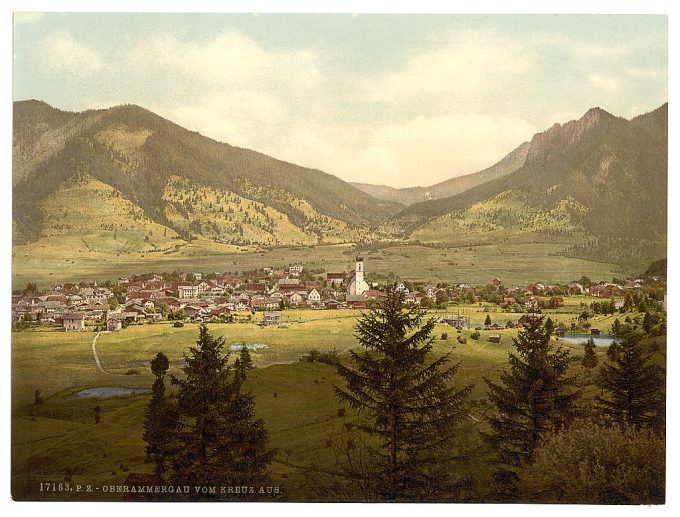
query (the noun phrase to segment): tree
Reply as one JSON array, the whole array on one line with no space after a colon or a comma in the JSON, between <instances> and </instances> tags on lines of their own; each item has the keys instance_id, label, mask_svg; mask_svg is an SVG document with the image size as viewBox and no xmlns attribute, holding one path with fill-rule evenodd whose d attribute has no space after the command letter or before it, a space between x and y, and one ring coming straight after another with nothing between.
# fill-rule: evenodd
<instances>
[{"instance_id":1,"label":"tree","mask_svg":"<svg viewBox=\"0 0 680 517\"><path fill-rule=\"evenodd\" d=\"M174 431L176 430L176 410L166 397L165 392L165 376L169 367L169 359L160 351L151 362L151 370L155 378L152 388L152 397L147 408L145 415L143 439L147 442L146 451L147 461L153 461L155 465L154 470L159 477L163 476L167 469L168 458L172 455Z\"/></svg>"},{"instance_id":2,"label":"tree","mask_svg":"<svg viewBox=\"0 0 680 517\"><path fill-rule=\"evenodd\" d=\"M596 346L592 338L589 338L585 345L584 344L585 350L584 356L581 363L585 368L590 369L594 368L598 364L598 360L595 350Z\"/></svg>"},{"instance_id":3,"label":"tree","mask_svg":"<svg viewBox=\"0 0 680 517\"><path fill-rule=\"evenodd\" d=\"M569 351L559 347L553 351L549 335L543 324L543 318L535 315L513 341L517 352L509 354L510 370L503 370L498 384L486 379L489 400L498 410L487 418L492 431L483 436L497 452L498 467L494 476L498 486L498 497L502 500L513 500L516 496L517 472L522 465L530 463L542 433L562 427L571 418L574 403L581 393L574 387L575 377L566 377L569 361Z\"/></svg>"},{"instance_id":4,"label":"tree","mask_svg":"<svg viewBox=\"0 0 680 517\"><path fill-rule=\"evenodd\" d=\"M94 420L95 424L99 424L101 421L101 406L97 405L93 407Z\"/></svg>"},{"instance_id":5,"label":"tree","mask_svg":"<svg viewBox=\"0 0 680 517\"><path fill-rule=\"evenodd\" d=\"M635 425L654 425L659 419L663 411L662 404L662 372L660 367L650 362L651 356L644 351L640 343L641 334L628 326L624 326L618 335L619 343L612 344L608 352L610 364L603 365L600 386L607 397L595 396L596 400L603 412L618 421Z\"/></svg>"},{"instance_id":6,"label":"tree","mask_svg":"<svg viewBox=\"0 0 680 517\"><path fill-rule=\"evenodd\" d=\"M37 285L36 283L28 282L23 292L25 294L36 294L38 291Z\"/></svg>"},{"instance_id":7,"label":"tree","mask_svg":"<svg viewBox=\"0 0 680 517\"><path fill-rule=\"evenodd\" d=\"M249 350L247 346L243 345L240 350L239 356L236 360L234 365L235 373L235 378L239 380L240 384L246 381L248 371L255 368L254 364L251 358Z\"/></svg>"},{"instance_id":8,"label":"tree","mask_svg":"<svg viewBox=\"0 0 680 517\"><path fill-rule=\"evenodd\" d=\"M548 317L545 322L545 329L549 336L553 333L555 328L554 323L550 317Z\"/></svg>"},{"instance_id":9,"label":"tree","mask_svg":"<svg viewBox=\"0 0 680 517\"><path fill-rule=\"evenodd\" d=\"M36 389L34 393L34 405L40 405L44 403L44 399L42 393L40 389Z\"/></svg>"},{"instance_id":10,"label":"tree","mask_svg":"<svg viewBox=\"0 0 680 517\"><path fill-rule=\"evenodd\" d=\"M652 328L653 324L652 318L649 312L645 312L644 317L642 324L643 329L646 334L649 334Z\"/></svg>"},{"instance_id":11,"label":"tree","mask_svg":"<svg viewBox=\"0 0 680 517\"><path fill-rule=\"evenodd\" d=\"M490 326L492 323L492 321L489 314L487 314L485 319L484 321L484 325L486 326Z\"/></svg>"},{"instance_id":12,"label":"tree","mask_svg":"<svg viewBox=\"0 0 680 517\"><path fill-rule=\"evenodd\" d=\"M435 319L424 321L425 311L417 306L405 306L403 293L393 286L380 301L378 305L364 314L357 324L356 338L365 351L361 352L350 351L352 366L337 365L338 374L346 383L346 389L334 387L339 401L347 403L364 417L356 427L371 438L373 463L370 481L379 498L389 500L426 500L429 496L441 499L442 491L452 492L453 484L449 478L452 445L457 425L462 419L464 402L472 386L459 389L450 386L459 365L449 365L450 354L431 360Z\"/></svg>"},{"instance_id":13,"label":"tree","mask_svg":"<svg viewBox=\"0 0 680 517\"><path fill-rule=\"evenodd\" d=\"M267 468L276 451L267 448L267 436L262 419L254 420L254 398L252 394L242 392L242 380L235 375L228 363L230 354L223 354L224 337L215 338L209 333L206 324L199 326L199 337L196 346L191 347L185 355L184 378L171 377L171 381L178 389L177 401L178 427L174 434L177 446L170 459L170 481L177 484L196 486L264 486L268 481Z\"/></svg>"}]
</instances>

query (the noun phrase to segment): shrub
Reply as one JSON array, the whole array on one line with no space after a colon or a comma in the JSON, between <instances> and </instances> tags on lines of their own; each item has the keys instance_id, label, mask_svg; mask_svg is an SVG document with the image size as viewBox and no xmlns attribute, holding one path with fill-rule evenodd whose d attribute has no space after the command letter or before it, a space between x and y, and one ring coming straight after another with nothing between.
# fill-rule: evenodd
<instances>
[{"instance_id":1,"label":"shrub","mask_svg":"<svg viewBox=\"0 0 680 517\"><path fill-rule=\"evenodd\" d=\"M480 332L476 331L470 335L470 338L474 340L478 340L479 339L481 335Z\"/></svg>"},{"instance_id":2,"label":"shrub","mask_svg":"<svg viewBox=\"0 0 680 517\"><path fill-rule=\"evenodd\" d=\"M448 338L448 333L445 332L441 334L441 340L447 340Z\"/></svg>"},{"instance_id":3,"label":"shrub","mask_svg":"<svg viewBox=\"0 0 680 517\"><path fill-rule=\"evenodd\" d=\"M139 375L139 371L136 369L130 369L125 372L125 375Z\"/></svg>"},{"instance_id":4,"label":"shrub","mask_svg":"<svg viewBox=\"0 0 680 517\"><path fill-rule=\"evenodd\" d=\"M617 426L585 420L580 420L564 431L546 434L535 451L533 463L519 472L520 488L524 497L531 501L539 501L543 503L621 504L652 504L664 502L665 466L665 439L648 429L642 429L627 425Z\"/></svg>"}]
</instances>

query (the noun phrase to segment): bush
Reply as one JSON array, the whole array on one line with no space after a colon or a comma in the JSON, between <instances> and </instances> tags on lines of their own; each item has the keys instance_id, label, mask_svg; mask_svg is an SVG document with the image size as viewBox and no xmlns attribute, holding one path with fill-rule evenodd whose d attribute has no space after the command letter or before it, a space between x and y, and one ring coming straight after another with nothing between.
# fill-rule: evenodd
<instances>
[{"instance_id":1,"label":"bush","mask_svg":"<svg viewBox=\"0 0 680 517\"><path fill-rule=\"evenodd\" d=\"M306 362L318 362L327 364L333 366L337 365L339 362L339 355L337 350L335 349L325 352L321 352L317 349L311 349L307 354L302 356L301 361Z\"/></svg>"},{"instance_id":2,"label":"bush","mask_svg":"<svg viewBox=\"0 0 680 517\"><path fill-rule=\"evenodd\" d=\"M136 369L130 369L125 372L125 375L139 375L140 372Z\"/></svg>"},{"instance_id":3,"label":"bush","mask_svg":"<svg viewBox=\"0 0 680 517\"><path fill-rule=\"evenodd\" d=\"M441 334L441 340L447 340L448 338L448 333L445 332Z\"/></svg>"},{"instance_id":4,"label":"bush","mask_svg":"<svg viewBox=\"0 0 680 517\"><path fill-rule=\"evenodd\" d=\"M467 339L460 336L458 336L457 339L458 342L462 344L466 344L467 343Z\"/></svg>"},{"instance_id":5,"label":"bush","mask_svg":"<svg viewBox=\"0 0 680 517\"><path fill-rule=\"evenodd\" d=\"M474 340L478 340L479 339L481 335L480 332L476 331L470 335L470 338Z\"/></svg>"},{"instance_id":6,"label":"bush","mask_svg":"<svg viewBox=\"0 0 680 517\"><path fill-rule=\"evenodd\" d=\"M519 472L520 488L524 500L545 503L622 504L654 504L663 503L665 498L665 439L650 430L626 426L621 427L584 420L575 422L568 430L546 434L535 452L533 463Z\"/></svg>"}]
</instances>

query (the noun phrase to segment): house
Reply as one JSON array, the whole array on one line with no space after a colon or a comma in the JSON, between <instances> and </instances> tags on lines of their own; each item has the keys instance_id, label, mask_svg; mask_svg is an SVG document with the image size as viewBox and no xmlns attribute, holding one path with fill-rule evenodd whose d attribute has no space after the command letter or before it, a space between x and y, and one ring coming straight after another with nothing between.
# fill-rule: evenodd
<instances>
[{"instance_id":1,"label":"house","mask_svg":"<svg viewBox=\"0 0 680 517\"><path fill-rule=\"evenodd\" d=\"M368 300L376 300L381 298L385 296L386 295L382 292L378 290L374 289L370 289L364 293L364 297L365 295Z\"/></svg>"},{"instance_id":2,"label":"house","mask_svg":"<svg viewBox=\"0 0 680 517\"><path fill-rule=\"evenodd\" d=\"M456 328L456 329L460 330L469 328L469 317L462 315L446 315L440 319L440 322L445 323Z\"/></svg>"},{"instance_id":3,"label":"house","mask_svg":"<svg viewBox=\"0 0 680 517\"><path fill-rule=\"evenodd\" d=\"M281 320L281 314L278 312L265 312L263 318L261 325L267 327L279 327Z\"/></svg>"},{"instance_id":4,"label":"house","mask_svg":"<svg viewBox=\"0 0 680 517\"><path fill-rule=\"evenodd\" d=\"M122 318L120 315L116 315L119 317L110 317L108 318L106 324L108 332L109 331L118 331L122 329Z\"/></svg>"},{"instance_id":5,"label":"house","mask_svg":"<svg viewBox=\"0 0 680 517\"><path fill-rule=\"evenodd\" d=\"M344 282L346 278L346 273L342 272L340 273L327 273L326 278L328 284L334 286L341 286Z\"/></svg>"},{"instance_id":6,"label":"house","mask_svg":"<svg viewBox=\"0 0 680 517\"><path fill-rule=\"evenodd\" d=\"M517 326L529 327L534 318L532 315L528 314L523 314L519 319L517 323Z\"/></svg>"},{"instance_id":7,"label":"house","mask_svg":"<svg viewBox=\"0 0 680 517\"><path fill-rule=\"evenodd\" d=\"M502 285L502 281L497 277L496 277L492 280L492 284L497 287L501 286Z\"/></svg>"},{"instance_id":8,"label":"house","mask_svg":"<svg viewBox=\"0 0 680 517\"><path fill-rule=\"evenodd\" d=\"M559 296L553 296L549 301L549 305L547 305L551 308L554 308L563 307L565 302L563 298Z\"/></svg>"},{"instance_id":9,"label":"house","mask_svg":"<svg viewBox=\"0 0 680 517\"><path fill-rule=\"evenodd\" d=\"M302 272L304 268L302 265L297 264L289 267L288 270L290 275L295 277L299 276Z\"/></svg>"},{"instance_id":10,"label":"house","mask_svg":"<svg viewBox=\"0 0 680 517\"><path fill-rule=\"evenodd\" d=\"M70 313L64 314L63 319L63 326L66 331L81 331L85 330L85 314L81 312Z\"/></svg>"},{"instance_id":11,"label":"house","mask_svg":"<svg viewBox=\"0 0 680 517\"><path fill-rule=\"evenodd\" d=\"M500 343L501 339L501 335L496 333L492 334L491 333L488 337L488 340L493 343Z\"/></svg>"},{"instance_id":12,"label":"house","mask_svg":"<svg viewBox=\"0 0 680 517\"><path fill-rule=\"evenodd\" d=\"M323 304L326 309L333 310L338 309L343 305L339 301L332 299L328 300L325 300Z\"/></svg>"},{"instance_id":13,"label":"house","mask_svg":"<svg viewBox=\"0 0 680 517\"><path fill-rule=\"evenodd\" d=\"M348 308L359 309L367 308L366 307L367 298L363 295L356 295L348 294L346 297L346 303Z\"/></svg>"},{"instance_id":14,"label":"house","mask_svg":"<svg viewBox=\"0 0 680 517\"><path fill-rule=\"evenodd\" d=\"M315 289L317 288L312 288L307 294L307 299L310 304L319 304L321 301L321 297L320 293Z\"/></svg>"},{"instance_id":15,"label":"house","mask_svg":"<svg viewBox=\"0 0 680 517\"><path fill-rule=\"evenodd\" d=\"M595 336L599 336L601 332L600 329L596 328L591 328L590 331L591 335Z\"/></svg>"}]
</instances>

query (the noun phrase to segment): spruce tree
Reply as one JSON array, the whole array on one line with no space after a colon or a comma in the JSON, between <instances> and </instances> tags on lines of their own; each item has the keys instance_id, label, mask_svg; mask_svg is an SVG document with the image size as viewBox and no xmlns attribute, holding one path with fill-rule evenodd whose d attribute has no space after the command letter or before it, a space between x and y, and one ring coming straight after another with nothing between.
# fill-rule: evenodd
<instances>
[{"instance_id":1,"label":"spruce tree","mask_svg":"<svg viewBox=\"0 0 680 517\"><path fill-rule=\"evenodd\" d=\"M424 320L426 311L416 306L405 306L403 293L391 287L377 305L364 314L357 324L355 337L365 350L361 352L350 351L352 366L337 365L338 374L346 383L346 389L335 387L338 400L347 403L363 417L357 428L371 437L367 442L378 444L370 453L375 460L371 475L378 498L386 500L426 500L431 497L441 500L444 494L453 492L449 467L442 469L442 465L450 463L452 442L463 413L463 404L470 391L470 386L460 389L450 386L459 365L449 365L450 353L434 359L431 355L434 339L434 319Z\"/></svg>"},{"instance_id":2,"label":"spruce tree","mask_svg":"<svg viewBox=\"0 0 680 517\"><path fill-rule=\"evenodd\" d=\"M143 439L147 442L146 450L147 460L155 462L154 471L160 478L166 473L168 457L172 454L173 433L175 426L176 415L173 405L169 403L165 393L165 383L164 379L169 367L169 359L160 351L151 362L151 370L155 378L152 388L152 397L147 408L145 415Z\"/></svg>"},{"instance_id":3,"label":"spruce tree","mask_svg":"<svg viewBox=\"0 0 680 517\"><path fill-rule=\"evenodd\" d=\"M485 319L484 324L486 326L490 326L492 323L492 321L489 314L487 314Z\"/></svg>"},{"instance_id":4,"label":"spruce tree","mask_svg":"<svg viewBox=\"0 0 680 517\"><path fill-rule=\"evenodd\" d=\"M514 500L516 495L517 470L523 465L531 462L533 453L543 433L560 427L571 419L574 403L581 393L574 386L576 377L568 377L569 351L559 347L553 351L549 335L543 324L543 318L534 315L525 329L521 330L513 341L517 352L509 354L510 370L503 370L498 384L486 379L489 401L494 405L497 411L487 418L492 432L483 435L497 453L497 469L495 473L497 496L502 500Z\"/></svg>"},{"instance_id":5,"label":"spruce tree","mask_svg":"<svg viewBox=\"0 0 680 517\"><path fill-rule=\"evenodd\" d=\"M650 361L651 357L640 345L641 334L628 326L624 326L618 335L619 341L611 346L608 352L610 363L603 366L600 384L605 396L596 396L596 400L603 412L619 422L645 426L657 423L663 412L663 397L662 393L663 381L661 368Z\"/></svg>"},{"instance_id":6,"label":"spruce tree","mask_svg":"<svg viewBox=\"0 0 680 517\"><path fill-rule=\"evenodd\" d=\"M273 457L275 451L267 448L267 434L261 419L254 420L254 395L241 392L242 381L234 373L228 363L228 354L223 353L224 337L215 338L209 333L206 324L199 326L199 339L185 356L184 379L172 377L172 383L178 387L178 428L175 436L178 446L171 459L171 482L190 486L262 486L268 482L267 468ZM247 498L241 494L240 499Z\"/></svg>"},{"instance_id":7,"label":"spruce tree","mask_svg":"<svg viewBox=\"0 0 680 517\"><path fill-rule=\"evenodd\" d=\"M554 323L550 317L548 317L545 322L545 329L549 336L553 333L555 328Z\"/></svg>"},{"instance_id":8,"label":"spruce tree","mask_svg":"<svg viewBox=\"0 0 680 517\"><path fill-rule=\"evenodd\" d=\"M254 364L251 358L249 350L246 345L243 345L239 352L239 356L234 363L235 377L238 381L242 383L246 380L248 371L255 368Z\"/></svg>"},{"instance_id":9,"label":"spruce tree","mask_svg":"<svg viewBox=\"0 0 680 517\"><path fill-rule=\"evenodd\" d=\"M598 360L595 350L596 346L592 338L591 338L584 344L585 352L581 363L585 368L590 369L594 368L598 364Z\"/></svg>"}]
</instances>

